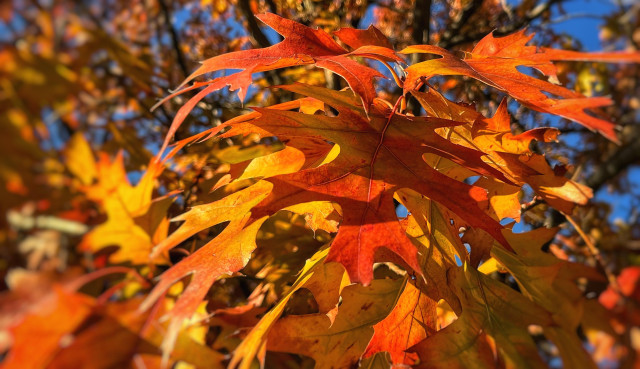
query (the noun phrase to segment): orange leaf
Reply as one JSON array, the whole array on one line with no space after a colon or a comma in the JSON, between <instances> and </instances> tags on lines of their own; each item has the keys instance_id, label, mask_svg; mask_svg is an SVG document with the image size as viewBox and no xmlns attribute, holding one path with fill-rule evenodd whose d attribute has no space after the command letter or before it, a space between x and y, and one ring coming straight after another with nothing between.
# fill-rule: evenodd
<instances>
[{"instance_id":1,"label":"orange leaf","mask_svg":"<svg viewBox=\"0 0 640 369\"><path fill-rule=\"evenodd\" d=\"M436 323L436 308L437 302L428 297L411 283L407 283L392 312L383 320L374 326L375 332L362 358L366 358L378 352L390 352L393 364L415 365L417 359L417 354L404 352L410 347L416 344L435 332L437 328Z\"/></svg>"},{"instance_id":2,"label":"orange leaf","mask_svg":"<svg viewBox=\"0 0 640 369\"><path fill-rule=\"evenodd\" d=\"M255 109L262 115L254 120L237 124L224 123L217 130L231 127L222 137L251 133L267 136L277 136L281 139L323 139L337 144L341 152L329 163L294 173L271 177L266 180L274 184L274 188L267 198L253 209L253 217L257 219L293 205L313 201L329 201L338 203L346 211L327 260L340 262L344 265L352 281L368 284L372 277L372 266L377 249L385 248L393 252L418 273L422 273L416 261L416 248L406 236L396 217L393 200L394 192L403 187L411 188L439 202L462 217L470 224L484 229L500 241L504 241L499 230L501 226L478 207L477 203L486 199L486 191L452 179L427 166L422 157L424 153L431 152L449 159L479 173L504 178L500 173L483 162L480 152L452 144L434 132L436 128L459 125L458 122L435 118L418 118L395 113L383 104L374 104L367 115L352 93L335 91L297 84L282 87L323 101L340 111L338 117L315 115L268 109ZM453 191L457 194L455 199L447 195Z\"/></svg>"},{"instance_id":3,"label":"orange leaf","mask_svg":"<svg viewBox=\"0 0 640 369\"><path fill-rule=\"evenodd\" d=\"M608 98L601 97L587 98L578 93L565 88L533 77L519 71L518 67L534 68L552 79L557 79L555 66L552 60L585 60L627 62L640 62L640 54L606 53L584 53L545 49L538 50L535 46L525 46L534 35L525 36L524 30L501 38L494 38L491 33L484 38L462 59L443 49L435 46L421 45L407 47L400 53L424 53L440 55L441 58L427 61L410 66L407 70L407 82L404 87L406 92L412 89L424 78L428 79L437 75L459 75L471 77L507 93L524 105L538 111L557 115L575 121L592 130L599 132L612 141L619 142L614 129L614 124L586 113L592 109L609 105L613 102Z\"/></svg>"}]
</instances>

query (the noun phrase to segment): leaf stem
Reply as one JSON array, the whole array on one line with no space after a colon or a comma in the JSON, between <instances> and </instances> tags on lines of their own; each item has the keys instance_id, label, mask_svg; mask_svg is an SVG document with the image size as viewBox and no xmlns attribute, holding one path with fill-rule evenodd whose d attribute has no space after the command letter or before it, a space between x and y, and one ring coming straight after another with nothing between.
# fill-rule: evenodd
<instances>
[{"instance_id":1,"label":"leaf stem","mask_svg":"<svg viewBox=\"0 0 640 369\"><path fill-rule=\"evenodd\" d=\"M571 216L564 214L567 220L574 228L583 240L589 251L591 255L602 268L607 278L612 289L618 294L622 296L616 277L613 273L609 268L601 254L598 248L593 244L588 236Z\"/></svg>"},{"instance_id":2,"label":"leaf stem","mask_svg":"<svg viewBox=\"0 0 640 369\"><path fill-rule=\"evenodd\" d=\"M379 59L378 60L386 66L391 73L395 82L396 82L397 86L401 88L402 90L403 86L403 83L399 76L398 76L396 72L386 61Z\"/></svg>"}]
</instances>

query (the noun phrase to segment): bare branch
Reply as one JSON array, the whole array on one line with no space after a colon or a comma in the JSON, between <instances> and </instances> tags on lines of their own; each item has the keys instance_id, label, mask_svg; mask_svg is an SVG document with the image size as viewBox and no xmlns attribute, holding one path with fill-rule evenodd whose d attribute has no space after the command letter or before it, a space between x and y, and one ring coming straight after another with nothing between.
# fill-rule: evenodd
<instances>
[{"instance_id":1,"label":"bare branch","mask_svg":"<svg viewBox=\"0 0 640 369\"><path fill-rule=\"evenodd\" d=\"M171 15L170 10L168 6L165 2L165 0L158 0L161 9L164 17L164 20L170 34L173 48L176 54L177 61L183 74L185 78L190 74L189 69L187 66L184 55L180 47L180 43L178 35L171 21Z\"/></svg>"}]
</instances>

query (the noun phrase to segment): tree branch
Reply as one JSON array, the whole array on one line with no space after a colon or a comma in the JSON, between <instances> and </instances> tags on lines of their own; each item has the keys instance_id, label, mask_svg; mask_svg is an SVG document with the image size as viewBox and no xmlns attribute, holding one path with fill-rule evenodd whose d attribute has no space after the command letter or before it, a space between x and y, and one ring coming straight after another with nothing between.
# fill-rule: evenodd
<instances>
[{"instance_id":1,"label":"tree branch","mask_svg":"<svg viewBox=\"0 0 640 369\"><path fill-rule=\"evenodd\" d=\"M158 0L161 9L164 17L164 20L168 28L171 37L173 48L176 53L177 62L185 78L190 74L189 69L187 66L184 55L180 46L179 38L177 33L171 21L171 16L169 8L165 2L165 0Z\"/></svg>"},{"instance_id":2,"label":"tree branch","mask_svg":"<svg viewBox=\"0 0 640 369\"><path fill-rule=\"evenodd\" d=\"M620 147L604 162L600 166L596 166L593 172L584 183L595 191L599 190L606 182L619 174L630 166L634 164L640 163L640 126L636 125L633 128L632 134L628 136L628 142Z\"/></svg>"},{"instance_id":3,"label":"tree branch","mask_svg":"<svg viewBox=\"0 0 640 369\"><path fill-rule=\"evenodd\" d=\"M494 36L503 36L519 30L527 26L536 19L540 17L554 5L561 2L563 0L550 0L545 3L540 4L526 14L519 21L511 23L494 31ZM441 41L439 45L444 48L448 49L458 45L465 44L479 40L486 35L485 29L474 33L467 32L463 33L459 32L452 34L450 39ZM465 20L459 23L460 27L467 21Z\"/></svg>"},{"instance_id":4,"label":"tree branch","mask_svg":"<svg viewBox=\"0 0 640 369\"><path fill-rule=\"evenodd\" d=\"M251 9L249 0L239 0L238 5L240 9L245 17L247 21L248 28L249 34L254 44L262 48L265 48L271 46L271 44L266 36L262 31Z\"/></svg>"},{"instance_id":5,"label":"tree branch","mask_svg":"<svg viewBox=\"0 0 640 369\"><path fill-rule=\"evenodd\" d=\"M247 20L248 32L253 44L262 48L273 46L262 30L256 19L256 18L251 9L249 0L239 0L238 3L239 8ZM280 77L275 71L266 71L265 76L271 85L278 85L283 84Z\"/></svg>"},{"instance_id":6,"label":"tree branch","mask_svg":"<svg viewBox=\"0 0 640 369\"><path fill-rule=\"evenodd\" d=\"M441 39L438 45L449 45L444 47L450 47L451 40L456 37L462 36L460 33L460 29L466 24L469 19L476 11L482 4L483 0L473 0L464 7L459 15L455 21L444 31Z\"/></svg>"},{"instance_id":7,"label":"tree branch","mask_svg":"<svg viewBox=\"0 0 640 369\"><path fill-rule=\"evenodd\" d=\"M429 44L430 36L431 10L432 0L415 0L414 13L412 27L412 40L414 44ZM415 116L419 115L421 111L421 106L412 98L409 102L409 107ZM411 54L411 63L414 64L421 62L424 58L425 54L417 53Z\"/></svg>"},{"instance_id":8,"label":"tree branch","mask_svg":"<svg viewBox=\"0 0 640 369\"><path fill-rule=\"evenodd\" d=\"M431 8L432 0L415 0L414 13L412 27L412 39L415 44L429 44L430 32ZM412 54L416 56L421 54Z\"/></svg>"}]
</instances>

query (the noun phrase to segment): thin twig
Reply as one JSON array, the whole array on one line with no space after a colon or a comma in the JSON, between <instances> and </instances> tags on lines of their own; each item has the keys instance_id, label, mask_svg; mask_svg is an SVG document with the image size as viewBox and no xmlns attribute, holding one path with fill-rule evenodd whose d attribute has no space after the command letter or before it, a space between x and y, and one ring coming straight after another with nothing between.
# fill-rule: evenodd
<instances>
[{"instance_id":1,"label":"thin twig","mask_svg":"<svg viewBox=\"0 0 640 369\"><path fill-rule=\"evenodd\" d=\"M621 296L622 296L617 280L615 276L608 266L601 254L598 248L593 244L588 236L577 223L570 215L564 214L566 219L574 228L583 240L589 251L591 255L600 266L603 270L607 278L612 289Z\"/></svg>"},{"instance_id":2,"label":"thin twig","mask_svg":"<svg viewBox=\"0 0 640 369\"><path fill-rule=\"evenodd\" d=\"M185 78L190 74L185 59L184 55L180 47L180 43L178 35L171 21L171 17L170 10L168 6L165 2L165 0L158 0L161 9L163 14L165 23L168 28L171 37L172 45L176 54L177 61L183 74Z\"/></svg>"}]
</instances>

